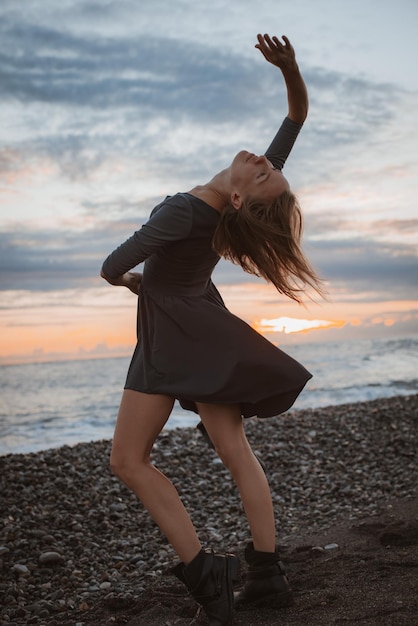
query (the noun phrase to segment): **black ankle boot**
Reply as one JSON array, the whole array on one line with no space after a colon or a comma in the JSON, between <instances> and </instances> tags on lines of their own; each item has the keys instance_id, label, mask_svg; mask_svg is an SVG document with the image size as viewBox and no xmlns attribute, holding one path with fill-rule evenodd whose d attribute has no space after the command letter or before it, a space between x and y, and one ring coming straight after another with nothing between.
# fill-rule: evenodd
<instances>
[{"instance_id":1,"label":"black ankle boot","mask_svg":"<svg viewBox=\"0 0 418 626\"><path fill-rule=\"evenodd\" d=\"M291 588L285 573L283 564L280 560L277 548L273 553L255 551L252 541L246 546L245 553L245 558L249 566L247 580L242 591L237 594L235 601L236 606L252 603L259 605L266 604L278 607L290 606L293 602L293 596Z\"/></svg>"},{"instance_id":2,"label":"black ankle boot","mask_svg":"<svg viewBox=\"0 0 418 626\"><path fill-rule=\"evenodd\" d=\"M183 563L178 564L172 571L180 581L184 583L193 597L202 607L209 619L209 626L229 626L232 622L232 615L234 603L233 592L233 583L238 580L239 572L239 559L231 554L223 555L216 555L212 552L201 551L186 567Z\"/></svg>"}]
</instances>

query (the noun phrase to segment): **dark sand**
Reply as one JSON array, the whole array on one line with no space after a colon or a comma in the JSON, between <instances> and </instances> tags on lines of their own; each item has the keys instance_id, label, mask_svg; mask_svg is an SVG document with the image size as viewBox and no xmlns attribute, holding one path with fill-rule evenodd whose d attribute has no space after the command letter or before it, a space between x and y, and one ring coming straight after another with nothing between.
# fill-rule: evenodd
<instances>
[{"instance_id":1,"label":"dark sand","mask_svg":"<svg viewBox=\"0 0 418 626\"><path fill-rule=\"evenodd\" d=\"M376 515L348 528L341 526L317 536L304 536L283 551L283 556L295 594L294 607L277 610L267 607L237 612L234 622L236 626L268 626L279 625L322 626L340 624L368 626L416 626L418 622L418 498L408 501L391 502L380 515ZM165 575L146 589L138 600L125 603L122 598L102 600L85 612L78 614L78 620L84 624L97 625L111 624L135 626L179 626L208 624L203 614L196 617L196 604L185 595L181 585L174 583L171 576ZM313 551L311 547L327 545L332 542L340 547L322 552ZM68 625L76 622L68 620Z\"/></svg>"}]
</instances>

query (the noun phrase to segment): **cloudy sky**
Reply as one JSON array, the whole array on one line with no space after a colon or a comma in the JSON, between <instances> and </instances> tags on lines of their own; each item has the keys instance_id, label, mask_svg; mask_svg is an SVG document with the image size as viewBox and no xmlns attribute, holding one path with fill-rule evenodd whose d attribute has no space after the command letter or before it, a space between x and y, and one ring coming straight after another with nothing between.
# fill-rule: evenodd
<instances>
[{"instance_id":1,"label":"cloudy sky","mask_svg":"<svg viewBox=\"0 0 418 626\"><path fill-rule=\"evenodd\" d=\"M329 300L302 308L278 295L273 288L221 261L214 278L231 310L262 329L262 321L287 317L286 330L312 325L323 328L305 333L271 333L269 337L282 343L379 336L403 336L418 332L418 216L418 74L416 70L418 6L415 0L314 0L250 0L198 2L187 0L2 0L0 7L0 111L2 126L0 145L0 358L2 362L67 355L129 354L134 338L135 298L129 291L108 286L98 276L102 260L144 222L154 205L164 197L205 182L242 148L263 153L286 113L286 97L280 73L266 62L254 47L257 32L289 36L293 44L310 93L310 115L284 170L300 199L305 215L305 249L315 267L328 281Z\"/></svg>"}]
</instances>

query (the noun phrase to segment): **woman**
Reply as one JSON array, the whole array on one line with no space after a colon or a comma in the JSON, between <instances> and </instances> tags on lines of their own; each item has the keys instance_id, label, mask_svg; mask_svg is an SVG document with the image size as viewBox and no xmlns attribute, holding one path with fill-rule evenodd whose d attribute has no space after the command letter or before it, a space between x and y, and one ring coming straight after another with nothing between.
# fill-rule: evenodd
<instances>
[{"instance_id":1,"label":"woman","mask_svg":"<svg viewBox=\"0 0 418 626\"><path fill-rule=\"evenodd\" d=\"M307 114L308 100L306 88L295 59L295 53L288 39L258 35L257 47L268 61L280 69L287 87L288 114L265 156L257 156L244 150L237 154L230 165L205 184L167 198L153 210L149 221L105 260L101 274L111 285L123 285L138 295L138 341L130 366L117 420L111 456L111 469L139 498L181 559L174 571L205 610L213 626L230 624L233 605L233 585L238 573L238 559L231 554L219 555L203 550L191 520L173 485L150 461L150 454L155 440L167 421L176 397L185 409L196 410L218 454L231 473L240 493L252 536L246 550L249 572L247 583L236 599L238 603L273 599L281 606L291 602L291 591L276 548L274 512L267 479L245 436L242 417L277 415L291 406L311 375L301 366L228 311L211 280L212 272L221 255L241 265L245 271L261 276L273 283L280 292L299 302L307 285L321 293L320 283L300 249L301 217L297 203L281 170ZM145 260L143 275L129 271Z\"/></svg>"}]
</instances>

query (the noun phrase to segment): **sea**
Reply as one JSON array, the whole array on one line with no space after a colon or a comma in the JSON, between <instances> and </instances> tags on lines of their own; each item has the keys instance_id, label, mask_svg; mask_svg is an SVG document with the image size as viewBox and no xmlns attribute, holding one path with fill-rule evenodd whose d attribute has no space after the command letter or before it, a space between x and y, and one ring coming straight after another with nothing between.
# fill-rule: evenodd
<instances>
[{"instance_id":1,"label":"sea","mask_svg":"<svg viewBox=\"0 0 418 626\"><path fill-rule=\"evenodd\" d=\"M0 455L12 453L26 453L112 437L118 407L129 361L128 357L17 364L0 366L1 397L0 404ZM335 343L286 345L283 349L300 362L314 375L291 410L329 406L418 393L418 336L409 338L347 341ZM195 414L184 410L176 403L166 428L195 426L199 420Z\"/></svg>"}]
</instances>

